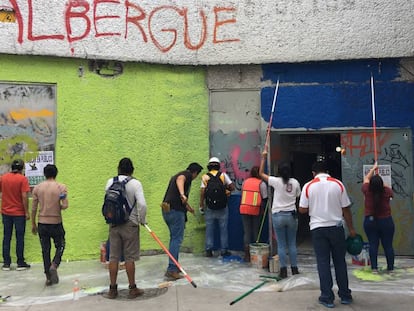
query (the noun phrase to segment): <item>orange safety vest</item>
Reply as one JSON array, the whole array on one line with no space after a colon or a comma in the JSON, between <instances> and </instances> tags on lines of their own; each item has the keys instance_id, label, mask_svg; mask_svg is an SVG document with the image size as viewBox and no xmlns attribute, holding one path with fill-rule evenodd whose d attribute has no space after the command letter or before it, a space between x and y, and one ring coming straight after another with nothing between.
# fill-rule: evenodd
<instances>
[{"instance_id":1,"label":"orange safety vest","mask_svg":"<svg viewBox=\"0 0 414 311\"><path fill-rule=\"evenodd\" d=\"M261 180L257 178L252 178L252 177L245 180L242 187L242 194L240 208L240 214L255 215L259 215L260 211L260 208L262 200L260 189Z\"/></svg>"}]
</instances>

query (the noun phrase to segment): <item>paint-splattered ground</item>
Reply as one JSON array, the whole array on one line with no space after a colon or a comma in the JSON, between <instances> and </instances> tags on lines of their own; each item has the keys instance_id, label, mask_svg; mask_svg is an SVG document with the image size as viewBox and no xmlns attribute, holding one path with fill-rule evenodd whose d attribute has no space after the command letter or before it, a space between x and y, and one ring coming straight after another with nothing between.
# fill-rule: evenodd
<instances>
[{"instance_id":1,"label":"paint-splattered ground","mask_svg":"<svg viewBox=\"0 0 414 311\"><path fill-rule=\"evenodd\" d=\"M0 271L0 293L2 297L11 296L6 300L2 302L0 297L0 305L18 306L47 303L73 299L73 288L74 280L79 280L80 290L78 296L99 295L107 290L108 279L108 271L99 261L83 261L62 263L59 272L60 283L49 287L44 286L44 278L41 264L33 264L31 269L26 271ZM277 276L262 269L258 269L240 261L237 254L230 260L224 260L220 257L208 258L187 254L180 254L180 261L182 266L198 287L220 289L231 291L245 292L257 285L264 279L260 275ZM392 275L382 272L377 275L373 275L368 267L363 267L351 264L351 257L347 257L351 290L366 292L373 291L378 292L413 293L414 279L414 258L397 257L395 262L396 270ZM168 258L165 254L155 256L143 256L136 266L136 274L137 286L147 290L148 295L143 299L150 299L159 295L163 295L168 289L159 289L164 287L173 286L187 285L189 281L185 278L169 284L164 278ZM299 254L299 267L301 274L278 282L272 280L261 287L256 291L285 291L299 289L319 289L319 283L315 261L312 253ZM127 288L127 280L125 271L120 271L118 281L119 287L122 291ZM379 263L380 268L385 266L385 259L380 256Z\"/></svg>"}]
</instances>

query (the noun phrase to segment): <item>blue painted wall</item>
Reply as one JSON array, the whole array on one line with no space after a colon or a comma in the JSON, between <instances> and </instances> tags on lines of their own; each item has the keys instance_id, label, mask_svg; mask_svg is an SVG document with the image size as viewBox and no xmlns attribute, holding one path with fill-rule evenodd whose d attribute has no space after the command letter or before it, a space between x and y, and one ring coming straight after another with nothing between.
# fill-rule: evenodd
<instances>
[{"instance_id":1,"label":"blue painted wall","mask_svg":"<svg viewBox=\"0 0 414 311\"><path fill-rule=\"evenodd\" d=\"M272 124L272 128L295 128L318 129L329 127L372 127L371 95L370 78L372 72L374 79L376 118L377 127L414 127L414 77L411 73L411 81L404 80L400 75L404 68L400 66L400 59L389 59L380 61L368 60L354 61L263 65L263 80L270 80L275 83L280 78L280 85ZM274 87L263 88L261 95L261 113L264 120L269 123L274 91Z\"/></svg>"},{"instance_id":2,"label":"blue painted wall","mask_svg":"<svg viewBox=\"0 0 414 311\"><path fill-rule=\"evenodd\" d=\"M390 165L392 170L392 186L394 190L394 199L392 203L392 212L396 227L394 245L397 254L410 255L414 254L414 211L412 199L413 187L413 154L412 149L413 141L411 133L414 126L414 72L405 65L407 61L398 59L386 59L382 60L369 60L263 65L263 81L271 81L273 86L261 89L261 114L264 121L269 122L276 82L280 80L279 89L272 124L274 130L281 132L286 129L298 129L312 133L317 133L326 128L334 128L336 132L341 133L341 145L350 144L351 149L342 155L342 178L354 203L352 208L356 230L363 233L362 223L363 219L363 196L360 189L362 181L362 168L364 164L371 164L374 160L372 125L373 127L371 92L371 73L374 79L376 120L378 139L378 159L380 164ZM275 142L275 150L282 147ZM402 184L403 194L399 191ZM403 159L405 166L400 166ZM352 137L352 143L348 140ZM278 157L273 155L274 160Z\"/></svg>"}]
</instances>

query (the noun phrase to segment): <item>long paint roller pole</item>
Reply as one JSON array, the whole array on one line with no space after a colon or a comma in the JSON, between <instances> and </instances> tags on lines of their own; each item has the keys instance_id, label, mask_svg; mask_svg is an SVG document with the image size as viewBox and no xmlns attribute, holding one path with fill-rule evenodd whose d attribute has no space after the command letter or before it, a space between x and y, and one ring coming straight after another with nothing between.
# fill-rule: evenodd
<instances>
[{"instance_id":1,"label":"long paint roller pole","mask_svg":"<svg viewBox=\"0 0 414 311\"><path fill-rule=\"evenodd\" d=\"M269 123L268 125L264 150L267 151L269 142L270 140L270 132L272 125L273 117L278 93L279 85L279 77L276 84L273 100ZM268 231L269 247L270 254L272 257L273 253L273 232L272 219L271 208L267 208L268 221ZM268 200L267 207L268 207L271 201L272 201L271 188L272 187L268 186ZM270 154L268 151L267 162L267 166L270 173ZM265 215L264 213L263 218L262 225L265 218L266 213ZM259 235L257 240L258 241L259 239Z\"/></svg>"},{"instance_id":2,"label":"long paint roller pole","mask_svg":"<svg viewBox=\"0 0 414 311\"><path fill-rule=\"evenodd\" d=\"M268 280L264 280L264 281L253 288L247 292L237 298L231 302L230 301L230 305L232 305L244 298L250 294L254 291L262 286L268 282Z\"/></svg>"},{"instance_id":3,"label":"long paint roller pole","mask_svg":"<svg viewBox=\"0 0 414 311\"><path fill-rule=\"evenodd\" d=\"M374 85L374 81L372 73L371 74L371 96L372 112L373 130L374 148L374 159L376 163L377 161L377 144L376 125L376 121L375 102Z\"/></svg>"},{"instance_id":4,"label":"long paint roller pole","mask_svg":"<svg viewBox=\"0 0 414 311\"><path fill-rule=\"evenodd\" d=\"M198 287L197 286L193 280L191 278L184 270L178 262L174 257L163 244L155 234L149 227L147 224L144 224L145 227L152 236L158 243L167 254L170 258L183 274L185 278L189 281L194 288Z\"/></svg>"},{"instance_id":5,"label":"long paint roller pole","mask_svg":"<svg viewBox=\"0 0 414 311\"><path fill-rule=\"evenodd\" d=\"M278 78L274 94L270 118L267 130L265 143L264 150L267 150L268 143L270 138L270 131L272 124L273 116L276 103L277 96L278 92L279 84L279 80Z\"/></svg>"}]
</instances>

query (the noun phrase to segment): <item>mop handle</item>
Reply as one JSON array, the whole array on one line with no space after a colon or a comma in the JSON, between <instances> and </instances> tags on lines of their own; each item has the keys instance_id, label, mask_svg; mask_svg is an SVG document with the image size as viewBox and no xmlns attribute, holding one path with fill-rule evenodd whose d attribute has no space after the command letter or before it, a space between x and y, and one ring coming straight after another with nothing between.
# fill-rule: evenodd
<instances>
[{"instance_id":1,"label":"mop handle","mask_svg":"<svg viewBox=\"0 0 414 311\"><path fill-rule=\"evenodd\" d=\"M244 298L250 294L254 291L262 286L268 282L268 280L265 280L247 292L237 298L231 302L230 301L230 305L232 305Z\"/></svg>"},{"instance_id":2,"label":"mop handle","mask_svg":"<svg viewBox=\"0 0 414 311\"><path fill-rule=\"evenodd\" d=\"M174 263L180 270L188 281L189 281L194 288L198 287L197 286L193 280L190 277L184 270L174 257L163 244L155 234L149 227L147 224L144 224L145 227L149 232L152 236L158 243L163 249Z\"/></svg>"}]
</instances>

